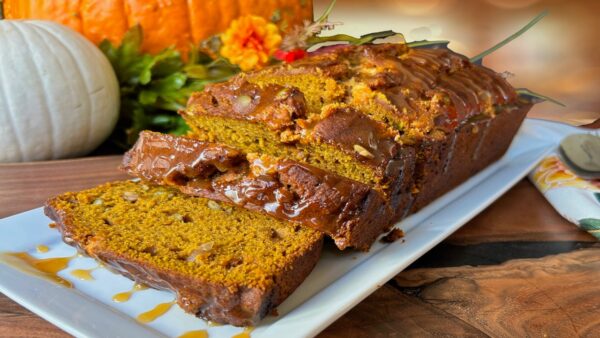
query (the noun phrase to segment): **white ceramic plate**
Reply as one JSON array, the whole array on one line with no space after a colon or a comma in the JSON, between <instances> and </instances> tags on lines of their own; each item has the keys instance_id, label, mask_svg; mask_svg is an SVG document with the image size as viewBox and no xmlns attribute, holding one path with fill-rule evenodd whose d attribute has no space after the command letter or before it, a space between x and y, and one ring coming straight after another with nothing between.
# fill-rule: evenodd
<instances>
[{"instance_id":1,"label":"white ceramic plate","mask_svg":"<svg viewBox=\"0 0 600 338\"><path fill-rule=\"evenodd\" d=\"M388 244L376 243L369 253L340 252L331 247L325 249L323 256L317 266L301 287L278 308L279 316L266 318L251 334L252 338L275 337L310 337L318 333L481 211L526 175L528 171L566 135L577 131L577 128L555 123L537 120L526 120L509 151L502 159L416 214L396 225L406 232L404 240ZM209 337L230 337L244 330L230 326L208 326L206 322L185 313L175 305L166 314L147 324L138 323L136 317L159 304L173 300L174 296L168 292L149 289L135 293L128 302L118 303L111 300L114 294L132 289L132 281L99 267L92 271L93 281L78 280L69 273L74 269L94 268L97 264L93 259L78 256L59 275L73 283L75 287L70 289L16 270L7 265L0 264L0 291L37 314L75 336L102 337L130 337L177 336L193 330L207 330ZM43 215L42 208L33 210L0 220L0 252L27 252L36 257L44 258L74 255L76 250L62 243L58 231L48 228L49 219ZM43 254L36 252L36 245L47 245L51 250Z\"/></svg>"}]
</instances>

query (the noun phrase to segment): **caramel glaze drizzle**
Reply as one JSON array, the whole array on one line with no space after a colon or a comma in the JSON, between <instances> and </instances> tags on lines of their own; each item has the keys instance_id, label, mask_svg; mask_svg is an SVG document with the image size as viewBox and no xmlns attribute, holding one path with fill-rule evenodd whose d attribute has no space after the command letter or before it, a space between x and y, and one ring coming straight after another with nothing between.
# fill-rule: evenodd
<instances>
[{"instance_id":1,"label":"caramel glaze drizzle","mask_svg":"<svg viewBox=\"0 0 600 338\"><path fill-rule=\"evenodd\" d=\"M0 263L4 263L21 271L53 282L69 288L73 288L73 284L69 281L57 275L58 272L63 270L68 267L69 263L77 254L66 257L44 258L45 259L36 258L25 252L6 252L4 253L0 253Z\"/></svg>"},{"instance_id":2,"label":"caramel glaze drizzle","mask_svg":"<svg viewBox=\"0 0 600 338\"><path fill-rule=\"evenodd\" d=\"M207 331L205 330L193 330L195 331L190 331L186 332L178 337L179 338L208 338L209 336Z\"/></svg>"},{"instance_id":3,"label":"caramel glaze drizzle","mask_svg":"<svg viewBox=\"0 0 600 338\"><path fill-rule=\"evenodd\" d=\"M67 268L71 260L79 255L77 254L65 257L45 258L36 258L25 252L5 252L0 254L0 262L20 270L26 273L37 276L69 288L74 287L71 282L57 275L57 273ZM173 301L159 304L150 310L137 316L137 320L143 323L150 323L166 313L177 301ZM131 290L113 295L113 301L118 302L125 302L129 300L133 293L147 289L147 286L139 283L134 283ZM93 280L92 271L104 267L103 263L91 269L78 269L71 271L71 275L83 280ZM208 333L204 330L196 330L184 333L180 338L208 338ZM249 338L253 328L249 326L241 333L234 336L234 338ZM220 324L208 321L208 326L219 326ZM39 247L46 247L41 245L36 248L41 252L48 252L39 249Z\"/></svg>"},{"instance_id":4,"label":"caramel glaze drizzle","mask_svg":"<svg viewBox=\"0 0 600 338\"><path fill-rule=\"evenodd\" d=\"M118 293L113 296L112 299L115 302L124 302L129 301L132 295L136 292L140 291L145 290L148 288L146 285L135 282L129 291Z\"/></svg>"},{"instance_id":5,"label":"caramel glaze drizzle","mask_svg":"<svg viewBox=\"0 0 600 338\"><path fill-rule=\"evenodd\" d=\"M243 331L243 332L240 333L233 336L231 337L234 338L248 338L252 337L250 335L251 333L254 329L254 327L245 327Z\"/></svg>"},{"instance_id":6,"label":"caramel glaze drizzle","mask_svg":"<svg viewBox=\"0 0 600 338\"><path fill-rule=\"evenodd\" d=\"M189 331L179 336L178 338L208 338L209 336L207 331L205 330L196 330L192 331ZM232 338L251 338L250 334L254 329L254 327L245 327L243 331L231 337Z\"/></svg>"},{"instance_id":7,"label":"caramel glaze drizzle","mask_svg":"<svg viewBox=\"0 0 600 338\"><path fill-rule=\"evenodd\" d=\"M94 278L91 274L91 272L104 267L103 263L96 266L96 267L88 269L76 269L71 271L70 274L78 279L87 281L94 280Z\"/></svg>"},{"instance_id":8,"label":"caramel glaze drizzle","mask_svg":"<svg viewBox=\"0 0 600 338\"><path fill-rule=\"evenodd\" d=\"M47 253L49 251L49 247L45 245L37 245L36 247L36 251L39 253Z\"/></svg>"},{"instance_id":9,"label":"caramel glaze drizzle","mask_svg":"<svg viewBox=\"0 0 600 338\"><path fill-rule=\"evenodd\" d=\"M163 303L161 303L157 305L152 309L137 316L137 320L142 323L149 323L155 320L159 317L163 315L175 304L175 300L172 300L174 301Z\"/></svg>"}]
</instances>

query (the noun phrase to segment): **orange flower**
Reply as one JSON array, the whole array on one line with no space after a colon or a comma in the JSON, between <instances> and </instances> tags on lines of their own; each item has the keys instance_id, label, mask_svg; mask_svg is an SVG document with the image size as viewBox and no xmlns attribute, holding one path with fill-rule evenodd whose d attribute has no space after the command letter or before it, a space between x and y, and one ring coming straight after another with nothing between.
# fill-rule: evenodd
<instances>
[{"instance_id":1,"label":"orange flower","mask_svg":"<svg viewBox=\"0 0 600 338\"><path fill-rule=\"evenodd\" d=\"M220 50L220 54L232 63L237 65L244 71L262 67L268 62L269 58L278 48L281 43L282 39L277 26L258 16L248 15L239 18L233 21L228 29L221 36L221 40L223 44Z\"/></svg>"}]
</instances>

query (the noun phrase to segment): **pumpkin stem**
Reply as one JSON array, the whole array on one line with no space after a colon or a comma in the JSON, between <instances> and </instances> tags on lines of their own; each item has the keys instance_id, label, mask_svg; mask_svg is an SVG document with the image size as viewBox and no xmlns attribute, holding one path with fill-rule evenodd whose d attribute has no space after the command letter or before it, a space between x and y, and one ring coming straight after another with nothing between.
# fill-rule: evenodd
<instances>
[{"instance_id":1,"label":"pumpkin stem","mask_svg":"<svg viewBox=\"0 0 600 338\"><path fill-rule=\"evenodd\" d=\"M5 19L4 14L4 5L2 0L0 0L0 20L1 20Z\"/></svg>"}]
</instances>

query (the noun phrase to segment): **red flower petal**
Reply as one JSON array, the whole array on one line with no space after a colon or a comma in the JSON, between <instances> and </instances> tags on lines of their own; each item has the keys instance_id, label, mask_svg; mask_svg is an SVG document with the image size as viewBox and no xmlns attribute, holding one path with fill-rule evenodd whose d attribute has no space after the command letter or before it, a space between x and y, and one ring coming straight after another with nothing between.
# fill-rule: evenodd
<instances>
[{"instance_id":1,"label":"red flower petal","mask_svg":"<svg viewBox=\"0 0 600 338\"><path fill-rule=\"evenodd\" d=\"M287 63L290 63L296 60L301 59L307 56L308 54L305 50L299 49L295 49L290 51L277 50L274 54L275 58L276 58Z\"/></svg>"}]
</instances>

